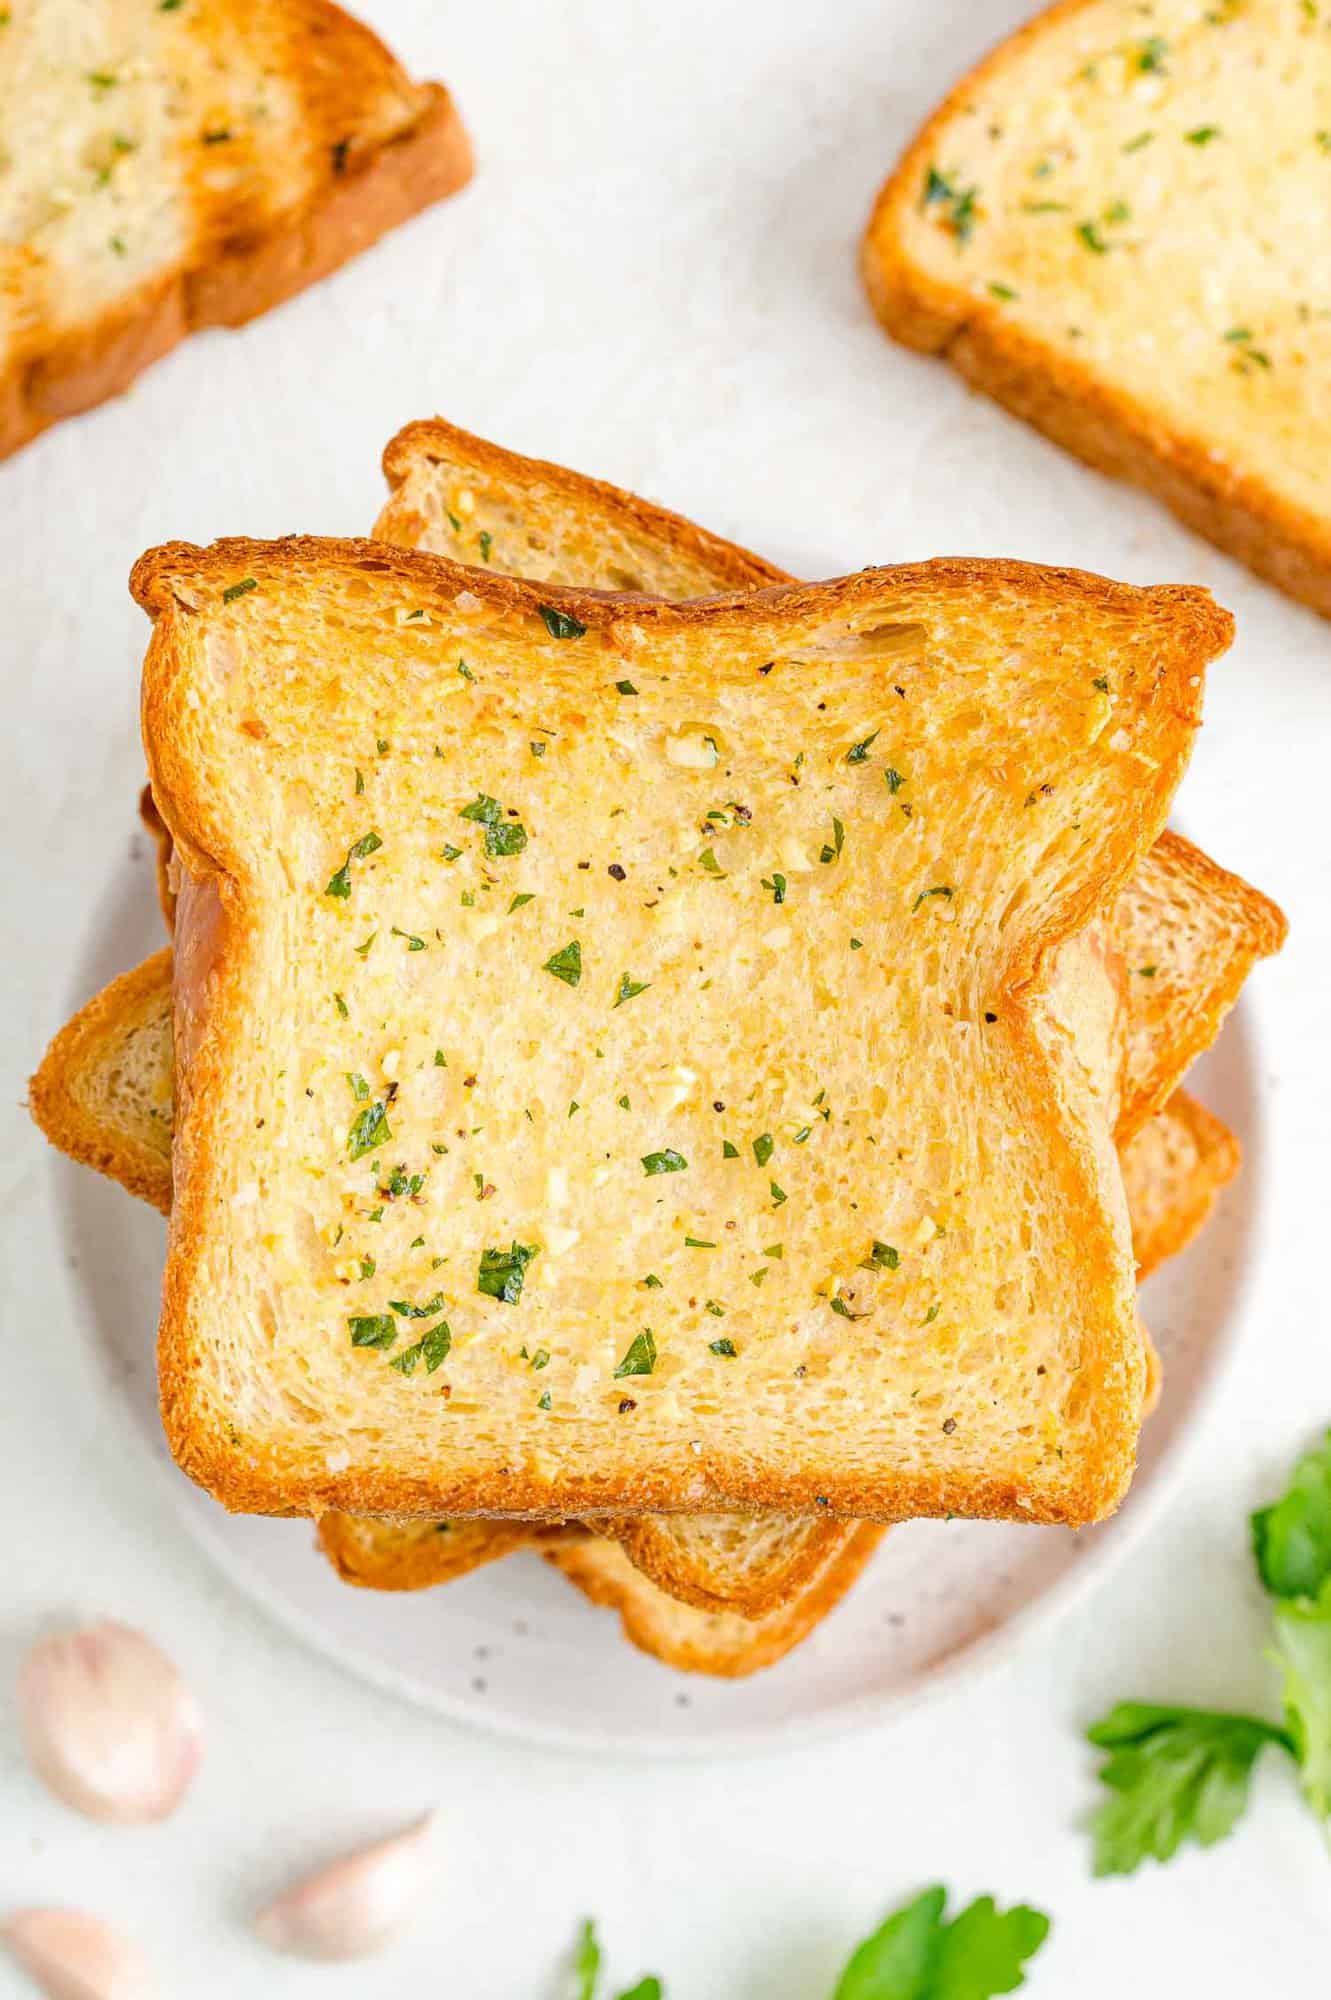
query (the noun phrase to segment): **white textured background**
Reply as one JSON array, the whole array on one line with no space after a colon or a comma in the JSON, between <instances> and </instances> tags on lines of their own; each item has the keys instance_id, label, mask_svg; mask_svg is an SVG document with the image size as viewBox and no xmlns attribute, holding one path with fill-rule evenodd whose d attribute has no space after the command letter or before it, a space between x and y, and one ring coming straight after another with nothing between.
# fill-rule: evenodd
<instances>
[{"instance_id":1,"label":"white textured background","mask_svg":"<svg viewBox=\"0 0 1331 2000\"><path fill-rule=\"evenodd\" d=\"M1039 1903L1056 1921L1029 1988L1035 1996L1311 1996L1325 1992L1331 1880L1321 1838L1272 1767L1237 1838L1121 1884L1093 1884L1080 1822L1093 1798L1079 1724L1128 1692L1237 1705L1271 1700L1244 1519L1331 1407L1325 1280L1331 944L1325 803L1331 727L1331 629L1281 601L1128 492L1098 481L928 363L893 350L872 323L855 278L855 243L873 191L916 122L963 66L1027 12L1022 0L848 0L818 6L586 0L372 0L364 9L414 67L453 86L478 147L476 182L333 280L245 332L190 343L117 404L54 433L0 468L0 667L8 696L3 812L3 1390L0 1397L0 1897L86 1903L135 1930L160 1962L167 1995L538 2000L580 1913L597 1912L620 1980L658 1968L674 2000L822 2000L850 1943L894 1901L931 1879ZM133 838L141 620L124 591L131 559L153 540L289 530L364 532L379 502L378 452L400 422L435 409L497 440L631 485L757 547L842 570L869 560L975 551L1074 562L1137 580L1200 580L1240 614L1240 644L1216 674L1184 807L1190 833L1283 900L1296 927L1284 960L1258 974L1257 1030L1267 1117L1263 1235L1236 1367L1192 1450L1181 1496L1147 1542L1081 1612L970 1687L858 1740L712 1768L593 1762L472 1737L366 1690L277 1633L220 1581L179 1525L96 1372L57 1201L61 1172L19 1107L46 1037L90 988L95 905ZM53 1610L117 1613L146 1623L178 1656L206 1699L212 1754L185 1811L163 1831L111 1833L77 1821L42 1795L21 1767L8 1706L13 1662L39 1619ZM442 1884L419 1932L370 1970L310 1971L266 1958L242 1928L253 1899L289 1871L437 1800L444 1806Z\"/></svg>"}]
</instances>

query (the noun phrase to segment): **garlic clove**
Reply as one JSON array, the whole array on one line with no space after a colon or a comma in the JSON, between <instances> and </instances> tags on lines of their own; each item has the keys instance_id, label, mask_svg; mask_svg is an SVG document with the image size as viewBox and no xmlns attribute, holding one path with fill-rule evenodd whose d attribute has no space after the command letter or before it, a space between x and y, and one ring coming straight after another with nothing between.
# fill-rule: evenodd
<instances>
[{"instance_id":1,"label":"garlic clove","mask_svg":"<svg viewBox=\"0 0 1331 2000\"><path fill-rule=\"evenodd\" d=\"M18 1703L22 1735L35 1771L65 1803L97 1820L139 1823L163 1819L175 1809L193 1779L201 1757L201 1723L197 1706L171 1661L143 1634L111 1620L97 1625L40 1639L31 1649L19 1674Z\"/></svg>"},{"instance_id":2,"label":"garlic clove","mask_svg":"<svg viewBox=\"0 0 1331 2000\"><path fill-rule=\"evenodd\" d=\"M18 1912L0 1927L0 1937L48 2000L150 2000L154 1989L147 1961L137 1947L97 1918L78 1911L55 1909L31 1909Z\"/></svg>"},{"instance_id":3,"label":"garlic clove","mask_svg":"<svg viewBox=\"0 0 1331 2000\"><path fill-rule=\"evenodd\" d=\"M433 1869L432 1843L433 1813L397 1835L339 1859L293 1886L261 1910L254 1923L260 1938L276 1951L323 1961L354 1959L374 1953L414 1915Z\"/></svg>"}]
</instances>

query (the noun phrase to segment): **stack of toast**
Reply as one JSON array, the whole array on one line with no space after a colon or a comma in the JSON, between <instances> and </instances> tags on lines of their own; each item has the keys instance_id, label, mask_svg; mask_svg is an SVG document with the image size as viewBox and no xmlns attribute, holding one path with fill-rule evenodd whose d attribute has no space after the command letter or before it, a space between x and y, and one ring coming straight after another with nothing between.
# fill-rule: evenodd
<instances>
[{"instance_id":1,"label":"stack of toast","mask_svg":"<svg viewBox=\"0 0 1331 2000\"><path fill-rule=\"evenodd\" d=\"M31 1111L51 1141L171 1217L158 1364L165 1429L180 1466L229 1508L314 1519L322 1552L347 1583L389 1591L440 1585L520 1547L536 1547L641 1647L677 1668L739 1676L783 1658L844 1596L893 1522L943 1514L1084 1525L1118 1505L1158 1376L1135 1284L1191 1240L1240 1161L1235 1137L1181 1086L1285 921L1269 900L1164 826L1228 620L1200 590L1138 589L1015 562L935 561L810 585L638 497L430 421L409 425L384 453L390 495L370 540L170 545L141 559L132 586L154 625L144 676L144 729L167 947L91 1000L54 1040L31 1086Z\"/></svg>"}]
</instances>

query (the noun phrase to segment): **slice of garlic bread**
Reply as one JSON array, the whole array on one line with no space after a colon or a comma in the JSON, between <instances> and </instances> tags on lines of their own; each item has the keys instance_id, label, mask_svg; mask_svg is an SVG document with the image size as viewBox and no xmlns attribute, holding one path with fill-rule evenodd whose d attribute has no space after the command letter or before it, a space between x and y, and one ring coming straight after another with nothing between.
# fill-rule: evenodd
<instances>
[{"instance_id":1,"label":"slice of garlic bread","mask_svg":"<svg viewBox=\"0 0 1331 2000\"><path fill-rule=\"evenodd\" d=\"M1133 1241L1140 1279L1145 1279L1168 1258L1184 1250L1204 1224L1220 1192L1233 1179L1241 1163L1240 1143L1223 1123L1185 1091L1177 1091L1163 1110L1155 1114L1120 1152L1124 1181L1133 1220Z\"/></svg>"},{"instance_id":2,"label":"slice of garlic bread","mask_svg":"<svg viewBox=\"0 0 1331 2000\"><path fill-rule=\"evenodd\" d=\"M469 142L446 91L414 83L373 33L327 0L96 0L26 0L6 12L0 32L0 458L54 422L125 390L142 369L198 327L245 322L332 270L393 226L466 182L472 169Z\"/></svg>"},{"instance_id":3,"label":"slice of garlic bread","mask_svg":"<svg viewBox=\"0 0 1331 2000\"><path fill-rule=\"evenodd\" d=\"M1204 592L1128 587L1022 564L944 561L682 607L535 586L375 544L298 540L155 550L135 567L135 593L156 621L143 686L152 789L185 871L176 971L178 1094L173 1211L160 1356L167 1435L186 1469L230 1505L262 1511L469 1514L745 1509L1092 1519L1116 1503L1131 1469L1143 1381L1120 1179L1080 1069L1042 1020L1037 969L1130 872L1161 826L1198 717L1202 671L1231 630Z\"/></svg>"},{"instance_id":4,"label":"slice of garlic bread","mask_svg":"<svg viewBox=\"0 0 1331 2000\"><path fill-rule=\"evenodd\" d=\"M1331 363L1331 307L1320 289L1331 143L1331 9L1295 0L1062 0L1012 37L964 80L922 130L881 192L863 245L863 268L872 302L889 331L909 346L945 355L965 377L1094 466L1145 486L1199 532L1323 614L1331 614L1331 527L1325 472L1331 429L1323 383Z\"/></svg>"}]
</instances>

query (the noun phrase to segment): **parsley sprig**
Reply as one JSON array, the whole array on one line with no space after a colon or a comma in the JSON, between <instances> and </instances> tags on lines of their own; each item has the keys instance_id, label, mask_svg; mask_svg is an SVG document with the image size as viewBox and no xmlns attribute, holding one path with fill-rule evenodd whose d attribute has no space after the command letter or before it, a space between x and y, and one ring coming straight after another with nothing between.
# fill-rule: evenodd
<instances>
[{"instance_id":1,"label":"parsley sprig","mask_svg":"<svg viewBox=\"0 0 1331 2000\"><path fill-rule=\"evenodd\" d=\"M1331 1823L1331 1432L1323 1442L1299 1460L1283 1498L1251 1516L1253 1551L1260 1579L1273 1601L1274 1658L1283 1675L1284 1725L1253 1716L1134 1702L1120 1703L1088 1732L1090 1742L1110 1753L1098 1773L1111 1794L1092 1821L1097 1874L1129 1874L1146 1859L1168 1860L1187 1838L1207 1847L1230 1833L1245 1808L1253 1765L1267 1744L1283 1748L1297 1763L1304 1800L1320 1818Z\"/></svg>"},{"instance_id":2,"label":"parsley sprig","mask_svg":"<svg viewBox=\"0 0 1331 2000\"><path fill-rule=\"evenodd\" d=\"M991 1896L980 1896L950 1919L947 1915L947 1890L935 1885L898 1908L853 1952L828 2000L987 2000L1016 1991L1025 1984L1025 1967L1047 1939L1051 1923L1045 1914L1022 1904L1001 1912ZM583 1924L568 1968L567 2000L599 2000L602 1952L591 1920ZM615 2000L666 2000L661 1980L650 1975L617 1995Z\"/></svg>"}]
</instances>

